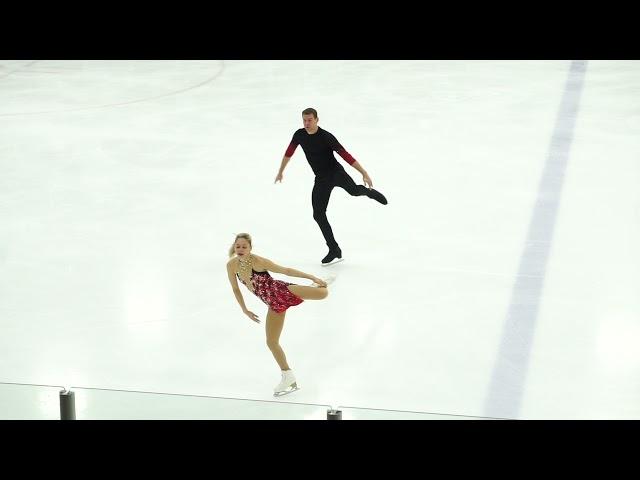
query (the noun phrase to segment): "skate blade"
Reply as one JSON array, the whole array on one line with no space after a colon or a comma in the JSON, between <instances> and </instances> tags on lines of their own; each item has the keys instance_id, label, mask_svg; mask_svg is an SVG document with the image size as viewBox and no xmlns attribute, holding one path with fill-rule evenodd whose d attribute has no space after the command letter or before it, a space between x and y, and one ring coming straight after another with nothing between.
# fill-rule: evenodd
<instances>
[{"instance_id":1,"label":"skate blade","mask_svg":"<svg viewBox=\"0 0 640 480\"><path fill-rule=\"evenodd\" d=\"M300 389L301 388L297 386L295 387L290 387L286 390L280 392L276 392L272 395L275 397L280 397L296 391Z\"/></svg>"},{"instance_id":2,"label":"skate blade","mask_svg":"<svg viewBox=\"0 0 640 480\"><path fill-rule=\"evenodd\" d=\"M336 259L330 262L325 264L324 262L322 265L324 267L329 266L343 261L345 259L343 258L338 258L340 259Z\"/></svg>"}]
</instances>

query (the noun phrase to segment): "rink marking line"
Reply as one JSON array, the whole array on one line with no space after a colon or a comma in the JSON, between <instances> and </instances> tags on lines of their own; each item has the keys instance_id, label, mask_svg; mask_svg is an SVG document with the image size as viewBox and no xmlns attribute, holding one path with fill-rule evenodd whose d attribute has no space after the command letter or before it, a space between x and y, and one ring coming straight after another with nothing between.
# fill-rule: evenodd
<instances>
[{"instance_id":1,"label":"rink marking line","mask_svg":"<svg viewBox=\"0 0 640 480\"><path fill-rule=\"evenodd\" d=\"M484 407L485 415L492 417L518 418L522 405L533 340L549 257L563 185L571 147L587 65L587 61L572 61L569 70L556 118L544 168L538 186L537 195L524 245L504 322L499 349L492 373Z\"/></svg>"},{"instance_id":2,"label":"rink marking line","mask_svg":"<svg viewBox=\"0 0 640 480\"><path fill-rule=\"evenodd\" d=\"M123 102L111 103L107 104L67 109L50 110L46 111L24 112L0 113L0 117L34 115L73 112L122 106L155 100L166 97L178 95L203 86L217 79L225 70L225 65L224 61L220 61L221 65L219 70L216 74L200 83L178 90L169 92L159 95Z\"/></svg>"},{"instance_id":3,"label":"rink marking line","mask_svg":"<svg viewBox=\"0 0 640 480\"><path fill-rule=\"evenodd\" d=\"M470 274L473 275L479 275L494 276L507 278L513 278L514 276L512 273L494 272L475 270L454 269L440 268L426 268L422 270L425 272L438 273ZM516 276L520 276L534 278L541 277L541 275L533 274L516 274Z\"/></svg>"}]
</instances>

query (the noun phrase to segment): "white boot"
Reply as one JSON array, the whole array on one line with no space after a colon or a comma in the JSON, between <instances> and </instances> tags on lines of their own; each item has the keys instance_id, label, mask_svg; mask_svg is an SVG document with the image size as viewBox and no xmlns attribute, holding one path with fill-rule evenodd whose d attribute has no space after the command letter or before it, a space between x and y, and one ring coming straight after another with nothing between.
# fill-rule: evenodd
<instances>
[{"instance_id":1,"label":"white boot","mask_svg":"<svg viewBox=\"0 0 640 480\"><path fill-rule=\"evenodd\" d=\"M292 370L285 371L281 371L282 377L280 382L274 389L274 396L280 396L294 391L300 388L297 385L295 377Z\"/></svg>"}]
</instances>

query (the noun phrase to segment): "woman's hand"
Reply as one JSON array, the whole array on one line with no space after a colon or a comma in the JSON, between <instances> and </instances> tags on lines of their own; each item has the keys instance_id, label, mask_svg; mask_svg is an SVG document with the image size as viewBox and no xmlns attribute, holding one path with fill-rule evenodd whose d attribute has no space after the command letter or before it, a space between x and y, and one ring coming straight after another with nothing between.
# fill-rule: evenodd
<instances>
[{"instance_id":1,"label":"woman's hand","mask_svg":"<svg viewBox=\"0 0 640 480\"><path fill-rule=\"evenodd\" d=\"M313 276L312 281L320 287L326 287L327 285L327 283L321 279L314 277Z\"/></svg>"},{"instance_id":2,"label":"woman's hand","mask_svg":"<svg viewBox=\"0 0 640 480\"><path fill-rule=\"evenodd\" d=\"M248 310L245 310L244 313L253 321L257 323L260 323L260 321L257 315L254 313Z\"/></svg>"}]
</instances>

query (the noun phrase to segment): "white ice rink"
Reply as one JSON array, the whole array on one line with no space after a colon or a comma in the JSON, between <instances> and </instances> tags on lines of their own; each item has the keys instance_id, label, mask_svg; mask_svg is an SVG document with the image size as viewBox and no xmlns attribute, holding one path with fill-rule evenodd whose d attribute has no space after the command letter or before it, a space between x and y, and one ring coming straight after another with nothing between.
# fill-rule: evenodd
<instances>
[{"instance_id":1,"label":"white ice rink","mask_svg":"<svg viewBox=\"0 0 640 480\"><path fill-rule=\"evenodd\" d=\"M640 61L15 61L0 62L0 418L59 418L57 386L77 387L78 418L323 418L326 404L352 413L344 418L417 418L424 411L423 418L640 419ZM320 277L329 270L338 275L328 298L289 309L281 342L302 389L273 402L272 388L280 379L279 369L265 343L264 328L243 316L226 278L227 250L239 231L253 234L255 254ZM325 269L318 264L327 250L311 209L312 172L299 146L278 185L273 183L283 155L306 107L317 108L320 122L361 163L390 202L387 206L334 189L327 214L346 261ZM267 307L242 287L247 306L264 320ZM401 411L368 415L348 407ZM362 176L337 157L358 184ZM171 393L163 396L107 390Z\"/></svg>"}]
</instances>

